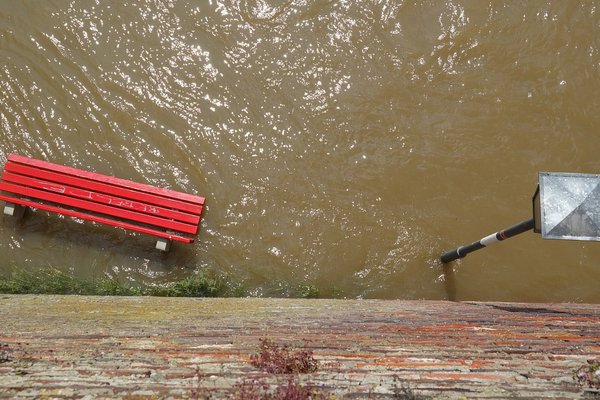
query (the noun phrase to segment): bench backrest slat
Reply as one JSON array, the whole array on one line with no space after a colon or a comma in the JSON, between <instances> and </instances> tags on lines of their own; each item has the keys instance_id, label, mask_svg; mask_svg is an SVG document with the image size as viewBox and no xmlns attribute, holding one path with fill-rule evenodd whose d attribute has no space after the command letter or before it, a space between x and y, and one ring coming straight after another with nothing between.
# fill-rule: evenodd
<instances>
[{"instance_id":1,"label":"bench backrest slat","mask_svg":"<svg viewBox=\"0 0 600 400\"><path fill-rule=\"evenodd\" d=\"M56 183L10 172L5 171L2 175L2 180L16 184L65 195L104 204L149 214L159 217L166 218L197 225L200 218L198 215L185 213L145 203L118 197L106 194Z\"/></svg>"},{"instance_id":2,"label":"bench backrest slat","mask_svg":"<svg viewBox=\"0 0 600 400\"><path fill-rule=\"evenodd\" d=\"M0 190L18 194L46 201L57 203L90 211L148 224L191 234L196 234L198 226L184 223L137 212L79 199L59 194L13 184L8 182L0 182Z\"/></svg>"},{"instance_id":3,"label":"bench backrest slat","mask_svg":"<svg viewBox=\"0 0 600 400\"><path fill-rule=\"evenodd\" d=\"M55 164L40 160L32 159L21 155L11 154L8 159L11 162L37 167L51 171L58 172L62 174L74 176L94 181L104 182L111 185L129 189L140 192L157 195L165 198L178 199L191 203L199 205L203 205L205 201L204 197L157 187L110 176L82 170L66 166Z\"/></svg>"},{"instance_id":4,"label":"bench backrest slat","mask_svg":"<svg viewBox=\"0 0 600 400\"><path fill-rule=\"evenodd\" d=\"M5 171L13 172L22 175L43 179L60 184L64 184L83 189L121 197L128 199L152 204L158 206L176 209L180 211L199 215L202 211L203 206L197 203L193 204L188 203L171 198L164 197L149 193L137 191L120 186L115 187L110 184L106 183L110 177L98 174L96 174L96 178L101 180L92 180L80 177L84 171L82 171L76 175L60 173L45 169L39 169L35 167L22 164L9 162L5 166Z\"/></svg>"}]
</instances>

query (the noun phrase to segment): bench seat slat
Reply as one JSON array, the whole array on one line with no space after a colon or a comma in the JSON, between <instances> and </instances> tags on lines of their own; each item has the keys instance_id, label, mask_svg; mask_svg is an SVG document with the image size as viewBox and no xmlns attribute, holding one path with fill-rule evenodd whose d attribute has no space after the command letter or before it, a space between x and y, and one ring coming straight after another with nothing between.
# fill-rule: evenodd
<instances>
[{"instance_id":1,"label":"bench seat slat","mask_svg":"<svg viewBox=\"0 0 600 400\"><path fill-rule=\"evenodd\" d=\"M15 154L11 154L8 159L13 162L32 166L62 173L68 175L72 175L92 180L97 180L106 182L112 185L119 186L147 193L150 193L165 197L179 199L192 203L203 205L205 201L204 197L153 186L119 178L78 169L31 158Z\"/></svg>"},{"instance_id":2,"label":"bench seat slat","mask_svg":"<svg viewBox=\"0 0 600 400\"><path fill-rule=\"evenodd\" d=\"M194 239L165 232L145 227L111 219L99 216L95 216L73 210L66 209L49 205L3 195L0 195L0 199L9 202L56 213L85 220L101 223L129 230L186 243L192 243Z\"/></svg>"},{"instance_id":3,"label":"bench seat slat","mask_svg":"<svg viewBox=\"0 0 600 400\"><path fill-rule=\"evenodd\" d=\"M179 221L197 225L200 219L199 215L189 214L144 203L117 197L85 189L78 188L17 174L6 171L2 174L2 180L20 185L57 193L92 201L113 206L149 214L159 217L166 218L171 218Z\"/></svg>"},{"instance_id":4,"label":"bench seat slat","mask_svg":"<svg viewBox=\"0 0 600 400\"><path fill-rule=\"evenodd\" d=\"M84 189L102 193L108 194L146 203L150 203L161 207L172 208L185 212L200 215L204 206L196 204L191 204L169 198L162 197L121 187L116 187L109 184L55 172L50 171L12 162L5 164L5 171L13 172L18 174L47 180L58 183L65 184Z\"/></svg>"},{"instance_id":5,"label":"bench seat slat","mask_svg":"<svg viewBox=\"0 0 600 400\"><path fill-rule=\"evenodd\" d=\"M61 204L103 214L148 224L191 234L196 234L198 226L183 223L136 212L96 203L90 201L82 200L66 196L60 194L47 192L6 182L0 182L0 190L55 203Z\"/></svg>"}]
</instances>

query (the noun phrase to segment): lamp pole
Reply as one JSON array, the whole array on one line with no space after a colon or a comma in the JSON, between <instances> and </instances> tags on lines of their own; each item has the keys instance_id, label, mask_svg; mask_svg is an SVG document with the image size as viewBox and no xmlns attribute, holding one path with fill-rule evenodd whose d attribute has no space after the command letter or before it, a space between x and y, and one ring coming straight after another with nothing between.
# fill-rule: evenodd
<instances>
[{"instance_id":1,"label":"lamp pole","mask_svg":"<svg viewBox=\"0 0 600 400\"><path fill-rule=\"evenodd\" d=\"M447 251L441 255L440 259L442 263L447 263L466 256L467 254L506 239L533 229L534 227L534 219L532 218L487 236L477 241L467 245L461 246L455 249Z\"/></svg>"}]
</instances>

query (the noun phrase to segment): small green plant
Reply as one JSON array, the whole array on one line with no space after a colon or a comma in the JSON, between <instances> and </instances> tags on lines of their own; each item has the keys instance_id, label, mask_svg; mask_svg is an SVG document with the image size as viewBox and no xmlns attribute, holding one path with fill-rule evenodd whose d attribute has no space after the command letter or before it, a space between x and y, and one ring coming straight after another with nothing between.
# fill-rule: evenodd
<instances>
[{"instance_id":1,"label":"small green plant","mask_svg":"<svg viewBox=\"0 0 600 400\"><path fill-rule=\"evenodd\" d=\"M600 389L600 360L588 360L586 365L581 366L576 370L574 374L574 378L578 384L582 385L582 386L586 385L590 388Z\"/></svg>"},{"instance_id":2,"label":"small green plant","mask_svg":"<svg viewBox=\"0 0 600 400\"><path fill-rule=\"evenodd\" d=\"M301 285L300 289L301 297L304 298L319 298L320 294L319 288L313 285L307 285Z\"/></svg>"},{"instance_id":3,"label":"small green plant","mask_svg":"<svg viewBox=\"0 0 600 400\"><path fill-rule=\"evenodd\" d=\"M222 282L216 278L207 276L204 274L200 274L190 277L188 277L162 288L156 288L151 291L151 295L173 297L216 297L223 293L225 288Z\"/></svg>"},{"instance_id":4,"label":"small green plant","mask_svg":"<svg viewBox=\"0 0 600 400\"><path fill-rule=\"evenodd\" d=\"M329 293L330 291L329 297L334 298L342 298L343 296L343 291L338 287L334 285L331 285L329 289Z\"/></svg>"},{"instance_id":5,"label":"small green plant","mask_svg":"<svg viewBox=\"0 0 600 400\"><path fill-rule=\"evenodd\" d=\"M314 359L312 351L304 349L296 350L292 349L288 346L280 346L275 344L268 339L260 339L259 353L255 355L251 356L251 365L265 372L276 374L290 374L309 373L316 372L318 368L318 361Z\"/></svg>"},{"instance_id":6,"label":"small green plant","mask_svg":"<svg viewBox=\"0 0 600 400\"><path fill-rule=\"evenodd\" d=\"M113 279L104 278L106 279L97 280L93 284L94 287L91 293L85 293L88 294L92 294L106 296L139 296L143 295L143 288L136 287L125 286Z\"/></svg>"}]
</instances>

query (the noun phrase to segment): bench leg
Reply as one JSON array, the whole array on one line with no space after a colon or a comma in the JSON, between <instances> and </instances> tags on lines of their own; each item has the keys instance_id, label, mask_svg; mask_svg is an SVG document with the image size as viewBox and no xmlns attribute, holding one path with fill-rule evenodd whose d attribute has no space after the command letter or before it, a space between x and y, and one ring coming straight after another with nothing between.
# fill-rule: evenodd
<instances>
[{"instance_id":1,"label":"bench leg","mask_svg":"<svg viewBox=\"0 0 600 400\"><path fill-rule=\"evenodd\" d=\"M160 250L164 252L168 252L171 246L172 240L167 239L163 238L159 238L156 243L156 249Z\"/></svg>"},{"instance_id":2,"label":"bench leg","mask_svg":"<svg viewBox=\"0 0 600 400\"><path fill-rule=\"evenodd\" d=\"M17 219L18 219L22 218L24 214L27 207L25 206L20 205L12 203L6 202L4 209L4 214L7 215L11 216Z\"/></svg>"}]
</instances>

